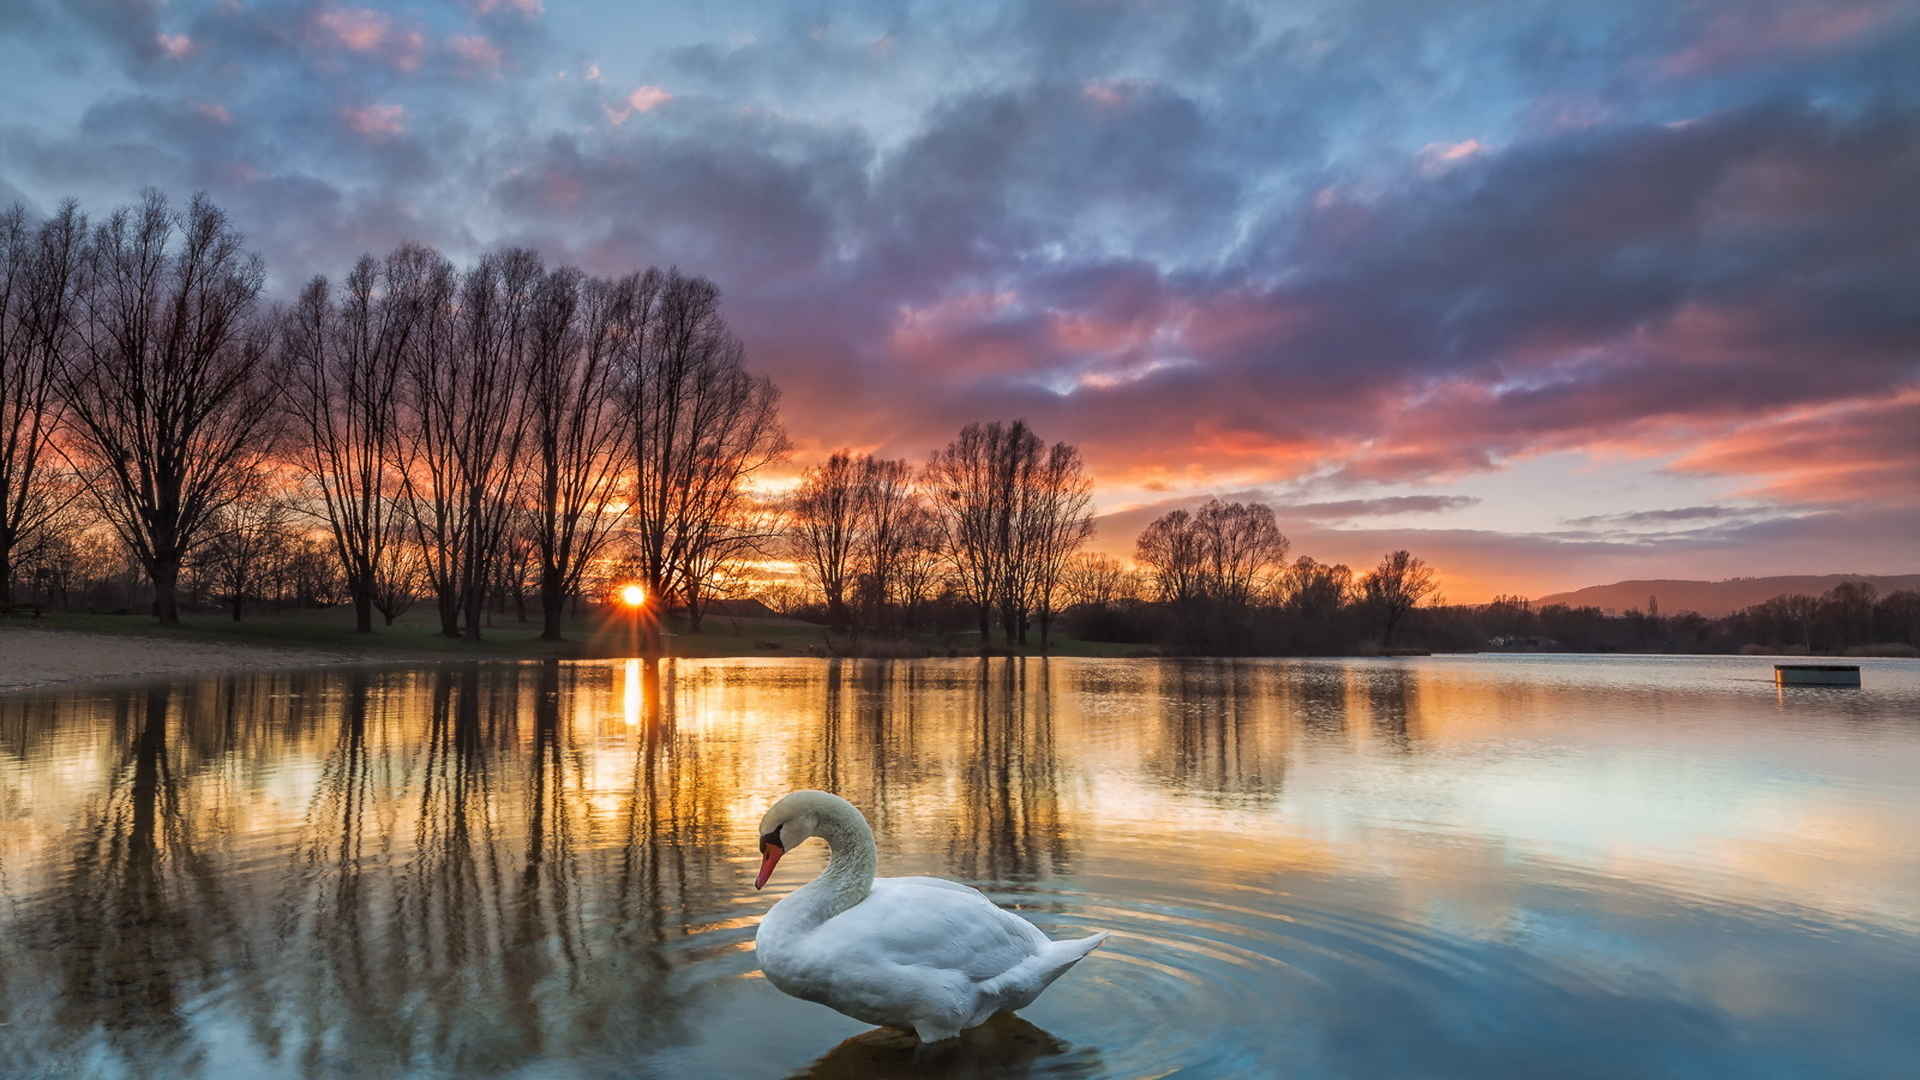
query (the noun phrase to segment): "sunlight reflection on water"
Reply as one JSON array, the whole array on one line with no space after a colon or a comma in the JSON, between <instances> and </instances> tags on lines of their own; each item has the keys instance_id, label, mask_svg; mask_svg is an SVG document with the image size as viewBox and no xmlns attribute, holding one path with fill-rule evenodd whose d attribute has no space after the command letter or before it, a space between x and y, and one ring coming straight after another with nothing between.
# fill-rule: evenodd
<instances>
[{"instance_id":1,"label":"sunlight reflection on water","mask_svg":"<svg viewBox=\"0 0 1920 1080\"><path fill-rule=\"evenodd\" d=\"M0 698L0 1072L107 1075L999 1075L1645 1075L1657 1073L1893 1076L1920 1051L1920 841L1920 663L1867 661L1865 689L1776 691L1766 661L1743 658L1438 657L1414 661L631 661L283 672ZM973 883L1059 937L1110 928L1116 937L1023 1013L934 1056L768 987L750 949L759 914L821 866L818 844L796 850L764 894L752 891L755 825L771 799L798 786L838 790L869 813L887 874L931 873Z\"/></svg>"}]
</instances>

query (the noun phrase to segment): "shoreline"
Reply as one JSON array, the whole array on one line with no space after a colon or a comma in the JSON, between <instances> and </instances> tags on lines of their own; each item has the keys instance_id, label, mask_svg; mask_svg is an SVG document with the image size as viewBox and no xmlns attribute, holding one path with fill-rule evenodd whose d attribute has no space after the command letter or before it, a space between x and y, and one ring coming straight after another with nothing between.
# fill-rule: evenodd
<instances>
[{"instance_id":1,"label":"shoreline","mask_svg":"<svg viewBox=\"0 0 1920 1080\"><path fill-rule=\"evenodd\" d=\"M27 627L0 627L0 694L85 685L101 685L173 677L310 667L417 663L436 658L275 645L166 640L149 637Z\"/></svg>"}]
</instances>

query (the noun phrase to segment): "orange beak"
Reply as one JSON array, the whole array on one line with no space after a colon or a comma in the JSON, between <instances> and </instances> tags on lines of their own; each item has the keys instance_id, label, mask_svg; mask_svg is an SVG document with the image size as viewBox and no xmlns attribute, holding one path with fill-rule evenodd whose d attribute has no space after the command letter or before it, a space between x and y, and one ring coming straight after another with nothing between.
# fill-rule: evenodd
<instances>
[{"instance_id":1,"label":"orange beak","mask_svg":"<svg viewBox=\"0 0 1920 1080\"><path fill-rule=\"evenodd\" d=\"M763 862L754 883L756 890L762 889L771 876L778 862L785 853L784 849L778 844L763 841L761 848L763 855Z\"/></svg>"}]
</instances>

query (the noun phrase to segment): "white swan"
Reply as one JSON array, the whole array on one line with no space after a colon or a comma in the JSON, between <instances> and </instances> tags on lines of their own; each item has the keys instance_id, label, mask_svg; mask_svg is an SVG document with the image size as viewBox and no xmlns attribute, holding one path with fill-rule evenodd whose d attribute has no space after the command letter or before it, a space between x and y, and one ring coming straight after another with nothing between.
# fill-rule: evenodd
<instances>
[{"instance_id":1,"label":"white swan","mask_svg":"<svg viewBox=\"0 0 1920 1080\"><path fill-rule=\"evenodd\" d=\"M914 1031L923 1042L943 1041L1000 1013L1022 1008L1106 938L1106 932L1071 941L1052 941L1026 919L1000 908L972 887L930 877L875 878L877 853L869 825L859 810L840 796L818 791L795 791L778 800L762 819L760 847L764 859L754 887L763 887L783 854L815 835L831 849L827 868L815 879L774 905L756 931L756 952L769 982L789 995L828 1006L860 1021Z\"/></svg>"}]
</instances>

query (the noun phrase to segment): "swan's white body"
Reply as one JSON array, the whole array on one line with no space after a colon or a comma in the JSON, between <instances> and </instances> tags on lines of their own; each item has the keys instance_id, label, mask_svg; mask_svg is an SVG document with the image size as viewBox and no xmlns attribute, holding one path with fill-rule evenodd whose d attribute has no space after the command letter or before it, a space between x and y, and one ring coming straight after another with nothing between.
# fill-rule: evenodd
<instances>
[{"instance_id":1,"label":"swan's white body","mask_svg":"<svg viewBox=\"0 0 1920 1080\"><path fill-rule=\"evenodd\" d=\"M762 832L797 844L810 835L822 836L832 849L828 867L820 876L776 904L763 919L756 935L756 952L769 982L789 995L828 1006L864 1022L912 1030L925 1042L947 1039L1000 1013L1022 1008L1106 938L1105 932L1073 941L1052 941L1026 919L998 907L975 888L931 877L874 878L876 851L865 818L844 799L821 792L796 792L779 801L764 821ZM771 854L762 878L780 856Z\"/></svg>"}]
</instances>

